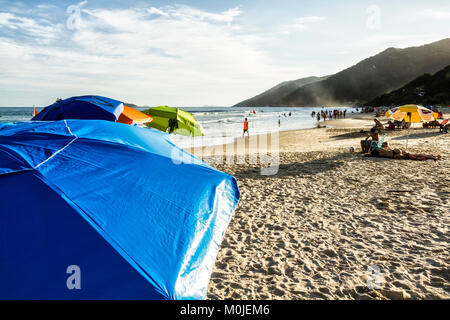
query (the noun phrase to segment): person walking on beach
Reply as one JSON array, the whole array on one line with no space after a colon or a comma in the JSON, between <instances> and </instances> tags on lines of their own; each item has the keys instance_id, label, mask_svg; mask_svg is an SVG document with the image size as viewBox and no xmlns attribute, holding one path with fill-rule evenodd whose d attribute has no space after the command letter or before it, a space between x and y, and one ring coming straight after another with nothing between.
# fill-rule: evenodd
<instances>
[{"instance_id":1,"label":"person walking on beach","mask_svg":"<svg viewBox=\"0 0 450 320\"><path fill-rule=\"evenodd\" d=\"M249 137L249 133L248 120L246 117L244 121L243 135L244 137L246 132L247 133Z\"/></svg>"}]
</instances>

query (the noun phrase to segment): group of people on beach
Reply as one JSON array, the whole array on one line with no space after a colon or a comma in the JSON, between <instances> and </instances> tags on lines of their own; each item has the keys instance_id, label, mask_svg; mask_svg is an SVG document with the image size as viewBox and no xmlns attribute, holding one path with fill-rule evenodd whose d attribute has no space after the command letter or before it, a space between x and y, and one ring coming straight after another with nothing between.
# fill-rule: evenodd
<instances>
[{"instance_id":1,"label":"group of people on beach","mask_svg":"<svg viewBox=\"0 0 450 320\"><path fill-rule=\"evenodd\" d=\"M243 137L244 137L246 133L249 137L250 136L249 131L249 125L248 118L246 118L244 119L243 128ZM289 113L283 113L282 115L285 117L290 117L294 114L291 112L287 112ZM281 127L281 113L278 117L278 127ZM257 111L253 110L253 113L256 114L256 112Z\"/></svg>"},{"instance_id":2,"label":"group of people on beach","mask_svg":"<svg viewBox=\"0 0 450 320\"><path fill-rule=\"evenodd\" d=\"M373 107L362 107L360 108L356 108L356 113L371 113L375 112L375 108Z\"/></svg>"},{"instance_id":3,"label":"group of people on beach","mask_svg":"<svg viewBox=\"0 0 450 320\"><path fill-rule=\"evenodd\" d=\"M375 123L375 127L372 127L366 139L361 141L361 145L362 153L366 156L379 157L383 158L398 159L414 160L421 161L432 160L436 161L441 159L441 156L437 156L426 154L416 154L410 153L404 150L398 149L393 149L389 146L388 142L381 142L380 146L380 139L379 134L381 130L386 129L378 119L374 119Z\"/></svg>"},{"instance_id":4,"label":"group of people on beach","mask_svg":"<svg viewBox=\"0 0 450 320\"><path fill-rule=\"evenodd\" d=\"M279 115L278 118L278 127L281 127L281 115ZM291 117L292 116L292 112L287 113L289 114L284 113L283 116L285 117L289 117L287 116Z\"/></svg>"},{"instance_id":5,"label":"group of people on beach","mask_svg":"<svg viewBox=\"0 0 450 320\"><path fill-rule=\"evenodd\" d=\"M346 118L346 116L347 110L340 110L334 109L336 110L322 110L319 112L314 111L310 114L312 118L317 118L318 122L320 122L322 118L324 120L322 121L337 119Z\"/></svg>"}]
</instances>

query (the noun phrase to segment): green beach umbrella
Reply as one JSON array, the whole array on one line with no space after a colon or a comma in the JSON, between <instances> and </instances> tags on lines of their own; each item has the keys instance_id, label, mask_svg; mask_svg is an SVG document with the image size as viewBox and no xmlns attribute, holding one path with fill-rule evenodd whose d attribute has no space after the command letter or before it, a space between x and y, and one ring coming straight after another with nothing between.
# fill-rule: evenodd
<instances>
[{"instance_id":1,"label":"green beach umbrella","mask_svg":"<svg viewBox=\"0 0 450 320\"><path fill-rule=\"evenodd\" d=\"M205 136L204 130L200 124L197 121L192 114L181 109L167 106L158 106L160 107L151 108L142 112L153 117L153 122L146 124L150 127L157 129L161 131L166 132L188 136Z\"/></svg>"}]
</instances>

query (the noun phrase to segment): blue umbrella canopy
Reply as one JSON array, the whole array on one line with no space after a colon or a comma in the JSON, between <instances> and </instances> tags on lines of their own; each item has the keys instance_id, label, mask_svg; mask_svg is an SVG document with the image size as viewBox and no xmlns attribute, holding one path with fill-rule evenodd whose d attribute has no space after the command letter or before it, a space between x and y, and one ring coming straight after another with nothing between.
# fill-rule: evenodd
<instances>
[{"instance_id":1,"label":"blue umbrella canopy","mask_svg":"<svg viewBox=\"0 0 450 320\"><path fill-rule=\"evenodd\" d=\"M212 268L224 234L240 196L236 181L233 177L211 167L175 146L166 133L106 121L65 120L50 122L29 122L13 124L0 124L0 256L0 299L204 299ZM79 289L70 286L73 269L77 271Z\"/></svg>"},{"instance_id":2,"label":"blue umbrella canopy","mask_svg":"<svg viewBox=\"0 0 450 320\"><path fill-rule=\"evenodd\" d=\"M124 109L124 106L122 102L112 99L106 97L86 95L87 96L79 96L57 101L51 105L46 107L31 119L35 121L53 121L67 119L95 119L102 120L117 121Z\"/></svg>"}]
</instances>

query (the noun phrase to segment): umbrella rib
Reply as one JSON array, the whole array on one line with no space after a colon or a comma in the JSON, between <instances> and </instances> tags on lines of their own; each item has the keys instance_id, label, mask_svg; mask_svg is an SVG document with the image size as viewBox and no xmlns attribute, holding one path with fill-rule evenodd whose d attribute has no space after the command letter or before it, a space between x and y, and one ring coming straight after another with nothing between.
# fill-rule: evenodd
<instances>
[{"instance_id":1,"label":"umbrella rib","mask_svg":"<svg viewBox=\"0 0 450 320\"><path fill-rule=\"evenodd\" d=\"M75 141L79 138L71 132L69 125L68 127L68 125L66 120L64 120L65 125L69 132L71 136L76 137L73 139L66 145L65 146L58 150L45 160L40 163L34 167L32 168L36 169L47 162L55 156L64 150Z\"/></svg>"},{"instance_id":2,"label":"umbrella rib","mask_svg":"<svg viewBox=\"0 0 450 320\"><path fill-rule=\"evenodd\" d=\"M93 100L98 100L105 104L106 105L110 107L114 107L113 104L110 103L104 100L99 98L100 97L93 97Z\"/></svg>"},{"instance_id":3,"label":"umbrella rib","mask_svg":"<svg viewBox=\"0 0 450 320\"><path fill-rule=\"evenodd\" d=\"M65 125L68 130L70 134L71 135L77 138L79 138L74 134L73 134L69 126L68 125L66 120L64 120Z\"/></svg>"},{"instance_id":4,"label":"umbrella rib","mask_svg":"<svg viewBox=\"0 0 450 320\"><path fill-rule=\"evenodd\" d=\"M0 173L0 176L2 176L10 174L14 174L33 170L33 168L22 168L24 169L20 169L12 171Z\"/></svg>"},{"instance_id":5,"label":"umbrella rib","mask_svg":"<svg viewBox=\"0 0 450 320\"><path fill-rule=\"evenodd\" d=\"M76 137L73 139L66 145L60 149L58 150L45 160L40 163L34 167L33 168L33 169L37 169L38 168L50 160L58 154L64 150L70 145L77 140L78 140L78 137Z\"/></svg>"}]
</instances>

